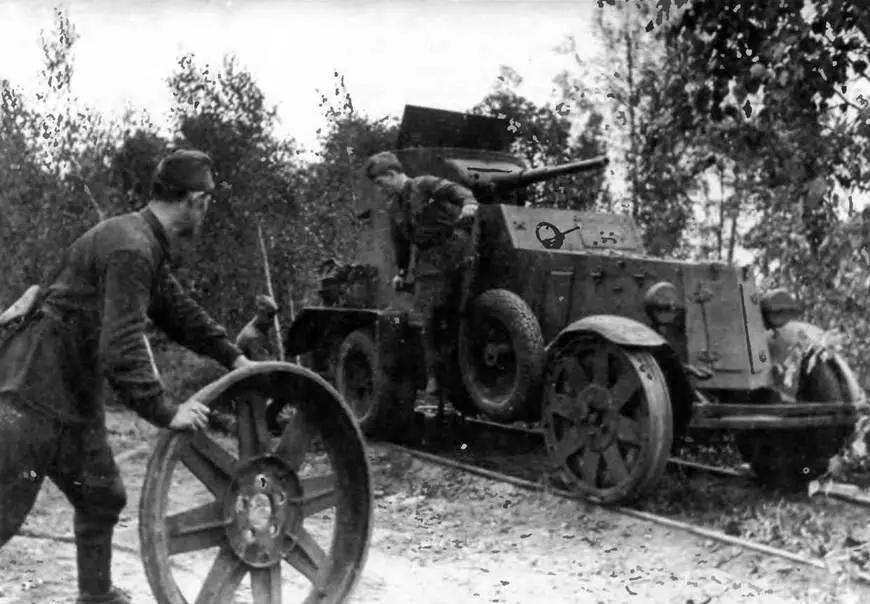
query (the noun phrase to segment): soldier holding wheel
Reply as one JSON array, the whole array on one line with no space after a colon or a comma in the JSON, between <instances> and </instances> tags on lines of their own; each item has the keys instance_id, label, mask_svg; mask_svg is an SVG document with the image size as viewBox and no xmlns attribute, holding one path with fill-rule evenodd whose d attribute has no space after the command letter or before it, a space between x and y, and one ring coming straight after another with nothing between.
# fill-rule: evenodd
<instances>
[{"instance_id":1,"label":"soldier holding wheel","mask_svg":"<svg viewBox=\"0 0 870 604\"><path fill-rule=\"evenodd\" d=\"M144 334L147 315L175 341L234 370L250 362L217 324L185 293L169 269L172 244L199 234L214 187L211 161L204 152L180 149L163 158L156 169L153 199L144 210L102 220L72 244L56 276L0 340L0 547L15 535L31 509L45 476L58 485L75 509L74 527L77 552L79 603L127 604L130 596L113 585L111 577L112 534L126 500L126 491L107 439L102 384L107 379L120 400L154 425L175 430L196 430L205 426L210 409L194 399L179 405L167 399L152 367Z\"/></svg>"}]
</instances>

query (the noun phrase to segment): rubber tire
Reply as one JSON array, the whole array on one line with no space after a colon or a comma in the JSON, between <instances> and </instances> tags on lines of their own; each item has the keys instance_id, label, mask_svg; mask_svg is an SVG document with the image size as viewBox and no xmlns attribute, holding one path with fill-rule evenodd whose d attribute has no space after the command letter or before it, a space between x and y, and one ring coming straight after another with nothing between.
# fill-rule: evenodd
<instances>
[{"instance_id":1,"label":"rubber tire","mask_svg":"<svg viewBox=\"0 0 870 604\"><path fill-rule=\"evenodd\" d=\"M759 482L772 487L787 490L801 489L809 482L826 471L830 457L836 454L845 443L852 429L848 427L825 427L804 429L737 432L735 436L737 447L745 461L750 464ZM798 393L798 400L819 402L845 401L849 398L830 363L818 361L810 374L804 377Z\"/></svg>"},{"instance_id":2,"label":"rubber tire","mask_svg":"<svg viewBox=\"0 0 870 604\"><path fill-rule=\"evenodd\" d=\"M335 372L336 380L336 388L353 412L362 432L368 437L394 441L400 441L404 439L413 423L413 417L416 389L411 381L388 375L381 362L376 340L370 328L361 328L350 333L342 342L339 348ZM373 388L368 413L362 416L358 415L353 394L348 391L349 387L346 364L351 354L360 354L365 361L372 376Z\"/></svg>"},{"instance_id":3,"label":"rubber tire","mask_svg":"<svg viewBox=\"0 0 870 604\"><path fill-rule=\"evenodd\" d=\"M502 422L508 422L538 419L540 412L539 401L531 395L537 395L546 360L546 351L540 325L537 318L523 299L512 291L501 289L493 289L485 292L469 303L469 310L460 325L458 359L463 383L472 403L485 417ZM471 337L469 325L476 323L480 316L496 319L509 333L516 361L516 380L511 392L500 400L494 400L488 397L478 384L471 369Z\"/></svg>"}]
</instances>

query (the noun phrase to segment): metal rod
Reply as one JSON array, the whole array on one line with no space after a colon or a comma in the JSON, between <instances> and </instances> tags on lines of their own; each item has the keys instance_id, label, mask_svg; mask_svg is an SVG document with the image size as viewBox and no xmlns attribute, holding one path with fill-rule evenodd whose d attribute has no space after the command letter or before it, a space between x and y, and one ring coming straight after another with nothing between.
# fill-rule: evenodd
<instances>
[{"instance_id":1,"label":"metal rod","mask_svg":"<svg viewBox=\"0 0 870 604\"><path fill-rule=\"evenodd\" d=\"M744 413L757 413L761 410L765 416L804 416L844 414L855 414L855 404L848 402L831 402L828 403L763 404L708 403L702 403L695 406L695 414L699 417L718 417L730 415L738 415Z\"/></svg>"},{"instance_id":2,"label":"metal rod","mask_svg":"<svg viewBox=\"0 0 870 604\"><path fill-rule=\"evenodd\" d=\"M665 526L746 549L790 560L794 562L824 570L829 570L821 559L812 559L784 550L734 537L721 532L692 525L653 514L620 506L612 507L598 505L576 493L562 489L548 487L542 484L478 467L391 443L382 443L393 449L411 456L440 465L457 469L486 478L513 485L531 491L550 493L566 499L585 502L616 513ZM855 575L862 581L870 583L870 573L859 572Z\"/></svg>"},{"instance_id":3,"label":"metal rod","mask_svg":"<svg viewBox=\"0 0 870 604\"><path fill-rule=\"evenodd\" d=\"M716 417L693 419L689 426L694 429L732 429L741 430L764 429L774 429L785 430L799 428L830 426L843 426L853 424L848 416L783 417L759 415L747 416Z\"/></svg>"}]
</instances>

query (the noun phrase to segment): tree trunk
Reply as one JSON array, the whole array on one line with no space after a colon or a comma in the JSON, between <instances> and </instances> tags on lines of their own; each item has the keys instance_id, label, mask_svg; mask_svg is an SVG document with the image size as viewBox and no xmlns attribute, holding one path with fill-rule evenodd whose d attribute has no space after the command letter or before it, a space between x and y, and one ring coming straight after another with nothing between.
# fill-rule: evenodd
<instances>
[{"instance_id":1,"label":"tree trunk","mask_svg":"<svg viewBox=\"0 0 870 604\"><path fill-rule=\"evenodd\" d=\"M628 105L629 127L629 149L631 169L631 185L632 211L633 217L637 218L639 211L637 195L638 187L637 133L636 128L634 70L634 51L633 47L634 39L630 27L632 10L630 5L626 4L625 10L624 33L627 67Z\"/></svg>"}]
</instances>

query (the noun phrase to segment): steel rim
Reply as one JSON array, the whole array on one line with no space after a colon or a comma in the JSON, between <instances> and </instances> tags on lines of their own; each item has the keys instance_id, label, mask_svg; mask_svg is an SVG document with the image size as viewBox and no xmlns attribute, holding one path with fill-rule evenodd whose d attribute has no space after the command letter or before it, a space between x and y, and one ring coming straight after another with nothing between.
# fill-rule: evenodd
<instances>
[{"instance_id":1,"label":"steel rim","mask_svg":"<svg viewBox=\"0 0 870 604\"><path fill-rule=\"evenodd\" d=\"M558 353L549 366L544 389L543 418L548 452L555 467L579 491L595 501L612 502L638 494L657 479L664 470L672 439L670 400L664 378L658 365L650 353L628 350L597 338L577 338Z\"/></svg>"},{"instance_id":2,"label":"steel rim","mask_svg":"<svg viewBox=\"0 0 870 604\"><path fill-rule=\"evenodd\" d=\"M215 436L204 431L194 435L164 434L151 460L142 497L140 531L146 573L157 600L171 604L229 602L248 579L252 601L258 604L277 604L289 601L343 603L355 587L366 558L371 528L371 489L369 469L361 436L345 405L325 382L319 384L305 375L266 375L237 384L212 403L214 408L234 399L238 410L236 455ZM197 555L212 547L218 551L193 599L188 600L171 569L173 556L192 553ZM176 469L185 468L210 492L210 500L187 507L182 512L169 513L170 493ZM296 410L280 438L270 438L266 423L264 399L278 395ZM331 544L323 548L307 520L334 510ZM333 472L304 475L305 468L324 465L310 459L310 443L315 438L324 450ZM287 591L306 592L308 596L286 599Z\"/></svg>"}]
</instances>

